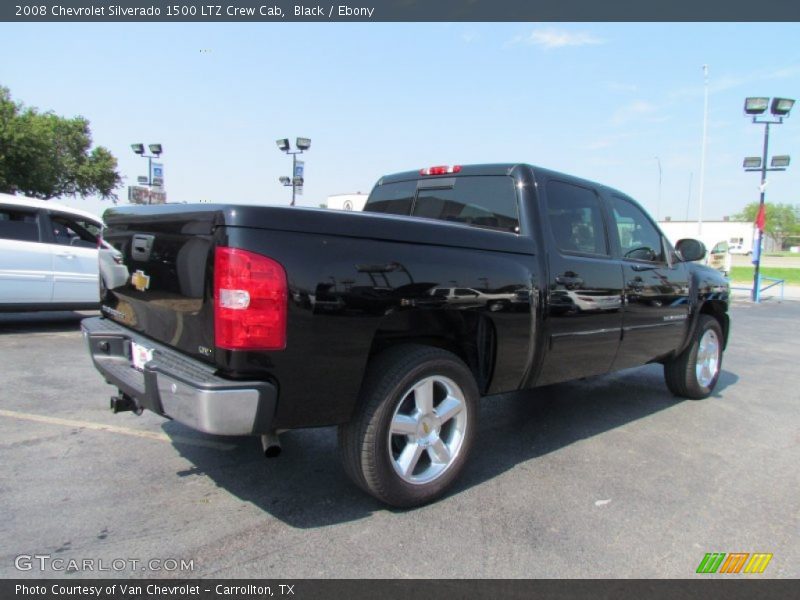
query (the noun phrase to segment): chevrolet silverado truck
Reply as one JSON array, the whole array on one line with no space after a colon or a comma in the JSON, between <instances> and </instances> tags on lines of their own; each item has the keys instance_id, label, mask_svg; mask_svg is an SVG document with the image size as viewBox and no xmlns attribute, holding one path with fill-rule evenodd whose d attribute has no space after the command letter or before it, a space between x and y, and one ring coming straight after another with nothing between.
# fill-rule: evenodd
<instances>
[{"instance_id":1,"label":"chevrolet silverado truck","mask_svg":"<svg viewBox=\"0 0 800 600\"><path fill-rule=\"evenodd\" d=\"M441 497L463 470L476 439L480 397L593 376L650 363L663 363L666 385L675 395L701 400L715 389L729 332L729 286L720 273L696 263L706 251L697 240L680 240L674 248L638 203L613 188L526 164L438 166L382 177L374 187L363 212L247 205L209 204L117 207L105 212L105 239L122 253L131 278L104 294L101 316L81 323L94 365L119 392L110 399L113 411L149 410L209 434L261 436L266 455L279 453L277 434L289 429L337 425L341 458L347 475L363 490L390 505L411 508ZM457 294L435 290L470 290L468 303Z\"/></svg>"}]
</instances>

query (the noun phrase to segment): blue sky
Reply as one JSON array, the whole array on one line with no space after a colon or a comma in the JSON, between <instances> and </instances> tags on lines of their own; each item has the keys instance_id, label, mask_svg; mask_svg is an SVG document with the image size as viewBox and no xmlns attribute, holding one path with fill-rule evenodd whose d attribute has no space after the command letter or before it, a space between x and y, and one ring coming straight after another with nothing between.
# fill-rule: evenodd
<instances>
[{"instance_id":1,"label":"blue sky","mask_svg":"<svg viewBox=\"0 0 800 600\"><path fill-rule=\"evenodd\" d=\"M741 113L745 95L800 97L800 24L603 24L472 23L330 24L34 24L2 23L0 27L0 83L8 87L17 101L68 116L80 114L90 119L95 143L108 147L117 157L127 184L146 173L146 161L131 153L131 142L163 143L166 187L171 200L287 204L291 191L278 183L278 176L290 174L290 159L275 148L276 138L306 136L313 140L306 160L306 187L299 203L316 206L331 194L369 190L381 174L440 164L521 161L564 171L617 187L640 201L654 216L697 219L703 112L703 64L709 64L709 129L703 219L719 219L758 199L758 175L741 171L742 157L761 154L763 128L751 124ZM793 154L797 163L786 172L771 175L767 201L800 203L800 106L785 124L772 129L770 154ZM109 204L89 199L70 202L99 213ZM657 156L663 171L659 206Z\"/></svg>"}]
</instances>

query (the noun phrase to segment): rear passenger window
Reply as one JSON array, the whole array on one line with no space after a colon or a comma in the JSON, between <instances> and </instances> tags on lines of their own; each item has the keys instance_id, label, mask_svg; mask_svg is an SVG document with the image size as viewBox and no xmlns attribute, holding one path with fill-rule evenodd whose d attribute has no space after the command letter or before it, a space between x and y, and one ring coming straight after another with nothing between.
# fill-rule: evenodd
<instances>
[{"instance_id":1,"label":"rear passenger window","mask_svg":"<svg viewBox=\"0 0 800 600\"><path fill-rule=\"evenodd\" d=\"M11 208L4 208L0 207L0 239L33 242L40 242L37 213L33 211L28 211Z\"/></svg>"},{"instance_id":2,"label":"rear passenger window","mask_svg":"<svg viewBox=\"0 0 800 600\"><path fill-rule=\"evenodd\" d=\"M591 189L568 183L554 180L547 183L548 219L553 236L559 249L563 252L585 254L608 255L608 249L600 202L596 193Z\"/></svg>"},{"instance_id":3,"label":"rear passenger window","mask_svg":"<svg viewBox=\"0 0 800 600\"><path fill-rule=\"evenodd\" d=\"M413 216L424 217L461 223L485 228L498 229L515 233L519 232L516 189L512 178L504 176L464 176L455 178L452 184L447 188L420 189L413 210Z\"/></svg>"}]
</instances>

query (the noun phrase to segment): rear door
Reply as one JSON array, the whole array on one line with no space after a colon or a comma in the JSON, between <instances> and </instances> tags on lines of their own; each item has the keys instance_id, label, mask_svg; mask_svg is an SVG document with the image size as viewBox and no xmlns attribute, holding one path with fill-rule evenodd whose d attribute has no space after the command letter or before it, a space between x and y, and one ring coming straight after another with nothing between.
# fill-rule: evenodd
<instances>
[{"instance_id":1,"label":"rear door","mask_svg":"<svg viewBox=\"0 0 800 600\"><path fill-rule=\"evenodd\" d=\"M647 214L632 200L617 193L612 193L609 198L610 215L613 222L612 238L622 263L625 291L625 304L622 341L613 369L619 369L643 364L668 354L680 346L686 334L689 313L688 296L689 278L687 264L672 260L672 248Z\"/></svg>"},{"instance_id":2,"label":"rear door","mask_svg":"<svg viewBox=\"0 0 800 600\"><path fill-rule=\"evenodd\" d=\"M100 224L81 217L59 212L49 212L49 218L52 241L54 275L53 288L53 302L84 303L99 302L99 293L97 235L100 229Z\"/></svg>"},{"instance_id":3,"label":"rear door","mask_svg":"<svg viewBox=\"0 0 800 600\"><path fill-rule=\"evenodd\" d=\"M51 301L53 288L53 258L50 246L40 240L42 232L39 213L36 209L7 205L0 205L0 304L32 304L47 303Z\"/></svg>"}]
</instances>

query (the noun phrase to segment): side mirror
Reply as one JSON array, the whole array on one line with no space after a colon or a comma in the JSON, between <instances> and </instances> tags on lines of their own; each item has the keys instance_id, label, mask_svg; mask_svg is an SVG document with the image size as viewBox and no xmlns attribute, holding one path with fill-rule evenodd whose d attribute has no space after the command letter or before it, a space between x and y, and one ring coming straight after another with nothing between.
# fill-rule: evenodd
<instances>
[{"instance_id":1,"label":"side mirror","mask_svg":"<svg viewBox=\"0 0 800 600\"><path fill-rule=\"evenodd\" d=\"M683 262L691 262L703 259L706 255L706 249L703 243L697 239L686 238L678 241L675 247Z\"/></svg>"}]
</instances>

